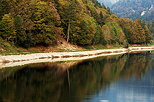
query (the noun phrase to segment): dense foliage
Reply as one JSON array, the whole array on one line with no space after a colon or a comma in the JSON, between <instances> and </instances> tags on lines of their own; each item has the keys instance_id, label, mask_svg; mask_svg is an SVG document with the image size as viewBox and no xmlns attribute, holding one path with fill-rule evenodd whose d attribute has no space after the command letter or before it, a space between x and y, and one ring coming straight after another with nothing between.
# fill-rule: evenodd
<instances>
[{"instance_id":1,"label":"dense foliage","mask_svg":"<svg viewBox=\"0 0 154 102\"><path fill-rule=\"evenodd\" d=\"M122 45L126 43L136 44L149 43L152 38L151 34L149 30L144 22L139 20L132 21L128 19L120 19L110 11L110 9L105 7L105 6L98 3L97 0L12 0L0 0L0 37L4 40L19 46L27 48L34 46L40 45L47 46L52 45L56 45L58 37L62 37L66 39L66 41L74 44L81 45L90 45L101 44L106 45L111 44L120 44Z\"/></svg>"}]
</instances>

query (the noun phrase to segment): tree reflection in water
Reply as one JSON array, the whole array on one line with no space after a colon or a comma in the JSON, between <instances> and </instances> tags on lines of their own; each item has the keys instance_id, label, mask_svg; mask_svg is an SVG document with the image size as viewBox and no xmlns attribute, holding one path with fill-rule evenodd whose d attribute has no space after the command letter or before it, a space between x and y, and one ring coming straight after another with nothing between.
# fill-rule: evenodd
<instances>
[{"instance_id":1,"label":"tree reflection in water","mask_svg":"<svg viewBox=\"0 0 154 102\"><path fill-rule=\"evenodd\" d=\"M130 80L133 76L137 80L142 78L148 70L151 70L152 62L152 54L148 53L138 53L136 54L127 54L115 56L110 56L87 60L83 61L71 62L47 63L30 65L14 68L2 69L0 71L0 102L82 102L85 100L91 100L93 95L97 95L99 92L103 92L110 87L111 84L116 82L121 79Z\"/></svg>"}]
</instances>

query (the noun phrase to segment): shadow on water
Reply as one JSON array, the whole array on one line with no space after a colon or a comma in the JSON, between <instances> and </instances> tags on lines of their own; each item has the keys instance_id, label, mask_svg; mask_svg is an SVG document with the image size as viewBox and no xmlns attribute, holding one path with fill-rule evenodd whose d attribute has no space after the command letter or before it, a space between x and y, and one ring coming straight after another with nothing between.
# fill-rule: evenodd
<instances>
[{"instance_id":1,"label":"shadow on water","mask_svg":"<svg viewBox=\"0 0 154 102\"><path fill-rule=\"evenodd\" d=\"M152 77L145 74L148 72L153 72L152 66L152 54L148 53L138 53L136 54L128 54L113 56L104 57L93 59L82 61L70 62L48 63L29 65L21 67L4 69L0 69L0 102L84 102L82 101L91 102L99 102L104 100L107 98L108 102L117 102L119 101L114 101L105 95L110 95L109 90L113 91L110 89L114 83L118 83L119 89L125 87L125 83L129 82L128 84L132 83L138 85L136 80L140 80L143 78L151 78ZM145 84L145 80L143 80L142 83ZM137 101L128 101L131 102L139 102ZM96 96L100 94L101 92L101 96ZM121 102L127 102L126 100ZM151 80L154 82L154 79Z\"/></svg>"}]
</instances>

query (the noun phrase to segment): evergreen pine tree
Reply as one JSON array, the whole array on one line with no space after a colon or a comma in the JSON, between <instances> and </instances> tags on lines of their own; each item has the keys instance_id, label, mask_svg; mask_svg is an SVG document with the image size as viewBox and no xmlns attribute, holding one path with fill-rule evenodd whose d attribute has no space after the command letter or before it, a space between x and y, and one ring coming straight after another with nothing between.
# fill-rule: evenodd
<instances>
[{"instance_id":1,"label":"evergreen pine tree","mask_svg":"<svg viewBox=\"0 0 154 102\"><path fill-rule=\"evenodd\" d=\"M18 14L15 18L15 22L16 32L17 40L16 38L16 43L18 46L25 47L26 35L26 33L23 27L23 20L21 16L19 15Z\"/></svg>"}]
</instances>

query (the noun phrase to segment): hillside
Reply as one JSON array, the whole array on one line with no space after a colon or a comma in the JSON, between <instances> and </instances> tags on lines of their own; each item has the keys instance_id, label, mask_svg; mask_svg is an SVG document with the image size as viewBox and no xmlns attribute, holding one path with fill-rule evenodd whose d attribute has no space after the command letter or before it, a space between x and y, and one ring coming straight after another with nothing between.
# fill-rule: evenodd
<instances>
[{"instance_id":1,"label":"hillside","mask_svg":"<svg viewBox=\"0 0 154 102\"><path fill-rule=\"evenodd\" d=\"M118 15L120 17L125 18L129 18L134 19L138 18L148 21L154 20L154 1L152 0L120 0L120 1L116 3L111 7L112 11Z\"/></svg>"},{"instance_id":2,"label":"hillside","mask_svg":"<svg viewBox=\"0 0 154 102\"><path fill-rule=\"evenodd\" d=\"M129 44L142 44L149 43L152 38L151 33L147 27L144 21L137 20L133 21L129 19L125 19L119 18L103 5L102 5L96 0L12 0L0 0L0 38L4 41L13 45L17 47L28 48L40 46L48 47L51 46L56 46L60 43L61 45L64 42L84 47L86 46L99 45L107 46L108 45L117 45L126 46ZM62 42L59 38L65 39Z\"/></svg>"}]
</instances>

